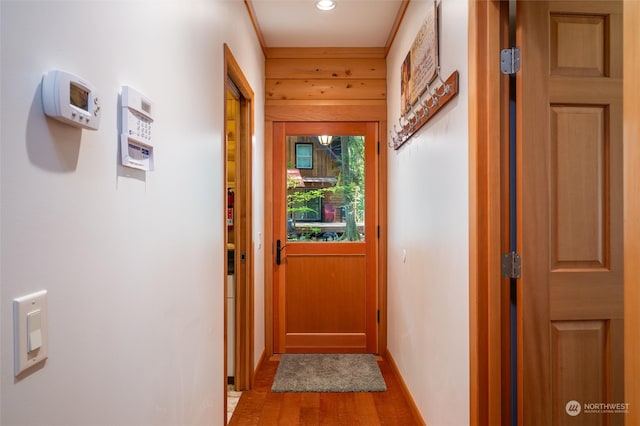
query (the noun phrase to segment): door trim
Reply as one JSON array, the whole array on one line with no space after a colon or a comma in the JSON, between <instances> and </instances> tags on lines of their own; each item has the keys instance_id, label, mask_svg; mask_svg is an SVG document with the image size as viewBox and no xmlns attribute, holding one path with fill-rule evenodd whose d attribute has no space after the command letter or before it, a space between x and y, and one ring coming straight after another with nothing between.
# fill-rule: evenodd
<instances>
[{"instance_id":1,"label":"door trim","mask_svg":"<svg viewBox=\"0 0 640 426\"><path fill-rule=\"evenodd\" d=\"M638 32L640 25L640 2L624 1L623 6L623 76L623 124L624 216L625 236L624 241L625 321L624 334L625 348L624 352L626 377L640 377L640 340L637 335L640 328L640 288L637 284L640 280L640 265L637 261L640 256L640 223L637 219L640 214L640 102L640 79L637 72L640 67L640 46L637 42ZM629 403L630 410L625 419L627 426L640 424L640 387L637 380L625 380L625 402Z\"/></svg>"},{"instance_id":2,"label":"door trim","mask_svg":"<svg viewBox=\"0 0 640 426\"><path fill-rule=\"evenodd\" d=\"M326 105L292 101L285 104L280 104L274 108L266 107L264 137L264 191L266 204L273 199L273 123L279 121L362 121L377 122L380 142L380 152L377 159L379 163L378 178L378 195L377 222L380 227L380 238L378 238L378 308L380 312L380 321L378 325L378 353L385 354L387 346L387 212L386 206L387 196L387 141L386 102L367 103L366 109L357 107L358 101L342 101ZM265 207L265 246L271 249L265 251L264 273L265 285L264 299L265 305L265 356L270 357L274 354L274 341L273 274L275 266L275 240L272 226L274 218L272 209Z\"/></svg>"},{"instance_id":3,"label":"door trim","mask_svg":"<svg viewBox=\"0 0 640 426\"><path fill-rule=\"evenodd\" d=\"M254 371L253 355L254 351L254 284L252 214L252 164L251 139L254 132L254 93L228 46L224 44L224 86L229 77L241 92L240 119L240 132L237 143L242 146L242 155L237 162L236 171L239 167L242 171L242 185L239 189L235 204L238 219L234 225L241 229L240 238L236 243L235 258L236 270L238 270L240 252L245 252L245 257L242 277L236 281L236 292L235 355L236 359L235 378L237 388L249 390L253 387ZM227 358L227 338L226 334L227 320L226 300L227 296L227 264L225 260L224 266L224 379L224 413L226 425ZM227 196L226 187L227 165L225 152L227 148L226 143L226 95L224 101L225 121L223 151L225 181L223 191L224 200L222 205L226 206ZM225 259L227 251L226 239L227 225L224 220L224 247ZM226 94L226 85L223 90Z\"/></svg>"},{"instance_id":4,"label":"door trim","mask_svg":"<svg viewBox=\"0 0 640 426\"><path fill-rule=\"evenodd\" d=\"M505 132L501 115L503 98L506 92L497 54L503 42L503 28L505 17L500 1L469 0L469 126L470 250L469 254L470 280L469 296L470 302L470 425L501 425L505 405L502 400L503 376L501 347L502 343L501 295L503 286L500 268L500 258L504 240L502 229L505 225L503 218L504 212L505 180L502 175L503 147ZM508 14L505 21L508 26Z\"/></svg>"}]
</instances>

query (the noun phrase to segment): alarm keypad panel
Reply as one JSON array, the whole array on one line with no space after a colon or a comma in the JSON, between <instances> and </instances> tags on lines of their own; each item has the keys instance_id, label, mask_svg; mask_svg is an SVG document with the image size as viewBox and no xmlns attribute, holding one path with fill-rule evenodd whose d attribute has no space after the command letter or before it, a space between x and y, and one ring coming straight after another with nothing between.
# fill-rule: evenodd
<instances>
[{"instance_id":1,"label":"alarm keypad panel","mask_svg":"<svg viewBox=\"0 0 640 426\"><path fill-rule=\"evenodd\" d=\"M127 121L129 125L127 131L129 137L134 138L145 143L151 143L152 137L152 120L144 115L134 110L127 109L127 115L128 113Z\"/></svg>"},{"instance_id":2,"label":"alarm keypad panel","mask_svg":"<svg viewBox=\"0 0 640 426\"><path fill-rule=\"evenodd\" d=\"M130 86L122 86L121 97L121 120L122 124L121 143L122 165L128 167L149 171L154 170L154 150L152 124L154 120L154 110L153 103L144 95Z\"/></svg>"}]
</instances>

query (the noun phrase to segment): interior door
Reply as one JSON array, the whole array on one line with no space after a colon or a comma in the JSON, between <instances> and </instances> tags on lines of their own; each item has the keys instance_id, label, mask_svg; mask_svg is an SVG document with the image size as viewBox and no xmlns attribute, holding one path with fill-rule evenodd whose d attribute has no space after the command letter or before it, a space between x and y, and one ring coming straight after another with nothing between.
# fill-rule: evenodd
<instances>
[{"instance_id":1,"label":"interior door","mask_svg":"<svg viewBox=\"0 0 640 426\"><path fill-rule=\"evenodd\" d=\"M521 1L517 7L517 41L522 53L522 68L517 77L518 167L518 244L522 257L522 276L519 289L519 421L526 425L585 425L624 424L623 359L622 87L622 1L578 2Z\"/></svg>"},{"instance_id":2,"label":"interior door","mask_svg":"<svg viewBox=\"0 0 640 426\"><path fill-rule=\"evenodd\" d=\"M377 169L377 123L355 122L280 122L273 125L274 185L273 191L274 229L274 353L312 353L316 352L373 353L377 351Z\"/></svg>"}]
</instances>

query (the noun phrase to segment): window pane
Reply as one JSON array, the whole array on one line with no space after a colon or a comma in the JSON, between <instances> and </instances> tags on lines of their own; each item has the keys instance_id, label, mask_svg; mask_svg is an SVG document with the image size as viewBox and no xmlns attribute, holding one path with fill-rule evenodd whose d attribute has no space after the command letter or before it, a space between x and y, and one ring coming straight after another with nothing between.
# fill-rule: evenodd
<instances>
[{"instance_id":1,"label":"window pane","mask_svg":"<svg viewBox=\"0 0 640 426\"><path fill-rule=\"evenodd\" d=\"M365 182L364 136L333 136L327 145L321 144L317 136L287 136L287 176L287 229L288 241L320 242L329 241L364 241Z\"/></svg>"},{"instance_id":2,"label":"window pane","mask_svg":"<svg viewBox=\"0 0 640 426\"><path fill-rule=\"evenodd\" d=\"M296 159L296 169L313 169L313 145L310 143L295 143Z\"/></svg>"}]
</instances>

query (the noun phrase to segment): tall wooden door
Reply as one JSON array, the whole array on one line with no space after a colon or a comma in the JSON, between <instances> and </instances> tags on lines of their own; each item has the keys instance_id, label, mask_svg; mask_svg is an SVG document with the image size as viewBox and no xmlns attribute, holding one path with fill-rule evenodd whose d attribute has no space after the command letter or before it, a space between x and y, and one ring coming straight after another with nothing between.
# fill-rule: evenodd
<instances>
[{"instance_id":1,"label":"tall wooden door","mask_svg":"<svg viewBox=\"0 0 640 426\"><path fill-rule=\"evenodd\" d=\"M273 125L274 184L273 193L274 241L274 353L311 353L315 352L372 353L377 351L377 147L377 123L280 122Z\"/></svg>"},{"instance_id":2,"label":"tall wooden door","mask_svg":"<svg viewBox=\"0 0 640 426\"><path fill-rule=\"evenodd\" d=\"M623 390L623 291L622 152L622 1L564 2L522 1L517 4L517 41L522 53L522 70L517 74L518 173L518 243L522 258L522 278L519 285L519 418L524 425L598 425L623 424L625 414L611 414L625 410Z\"/></svg>"}]
</instances>

